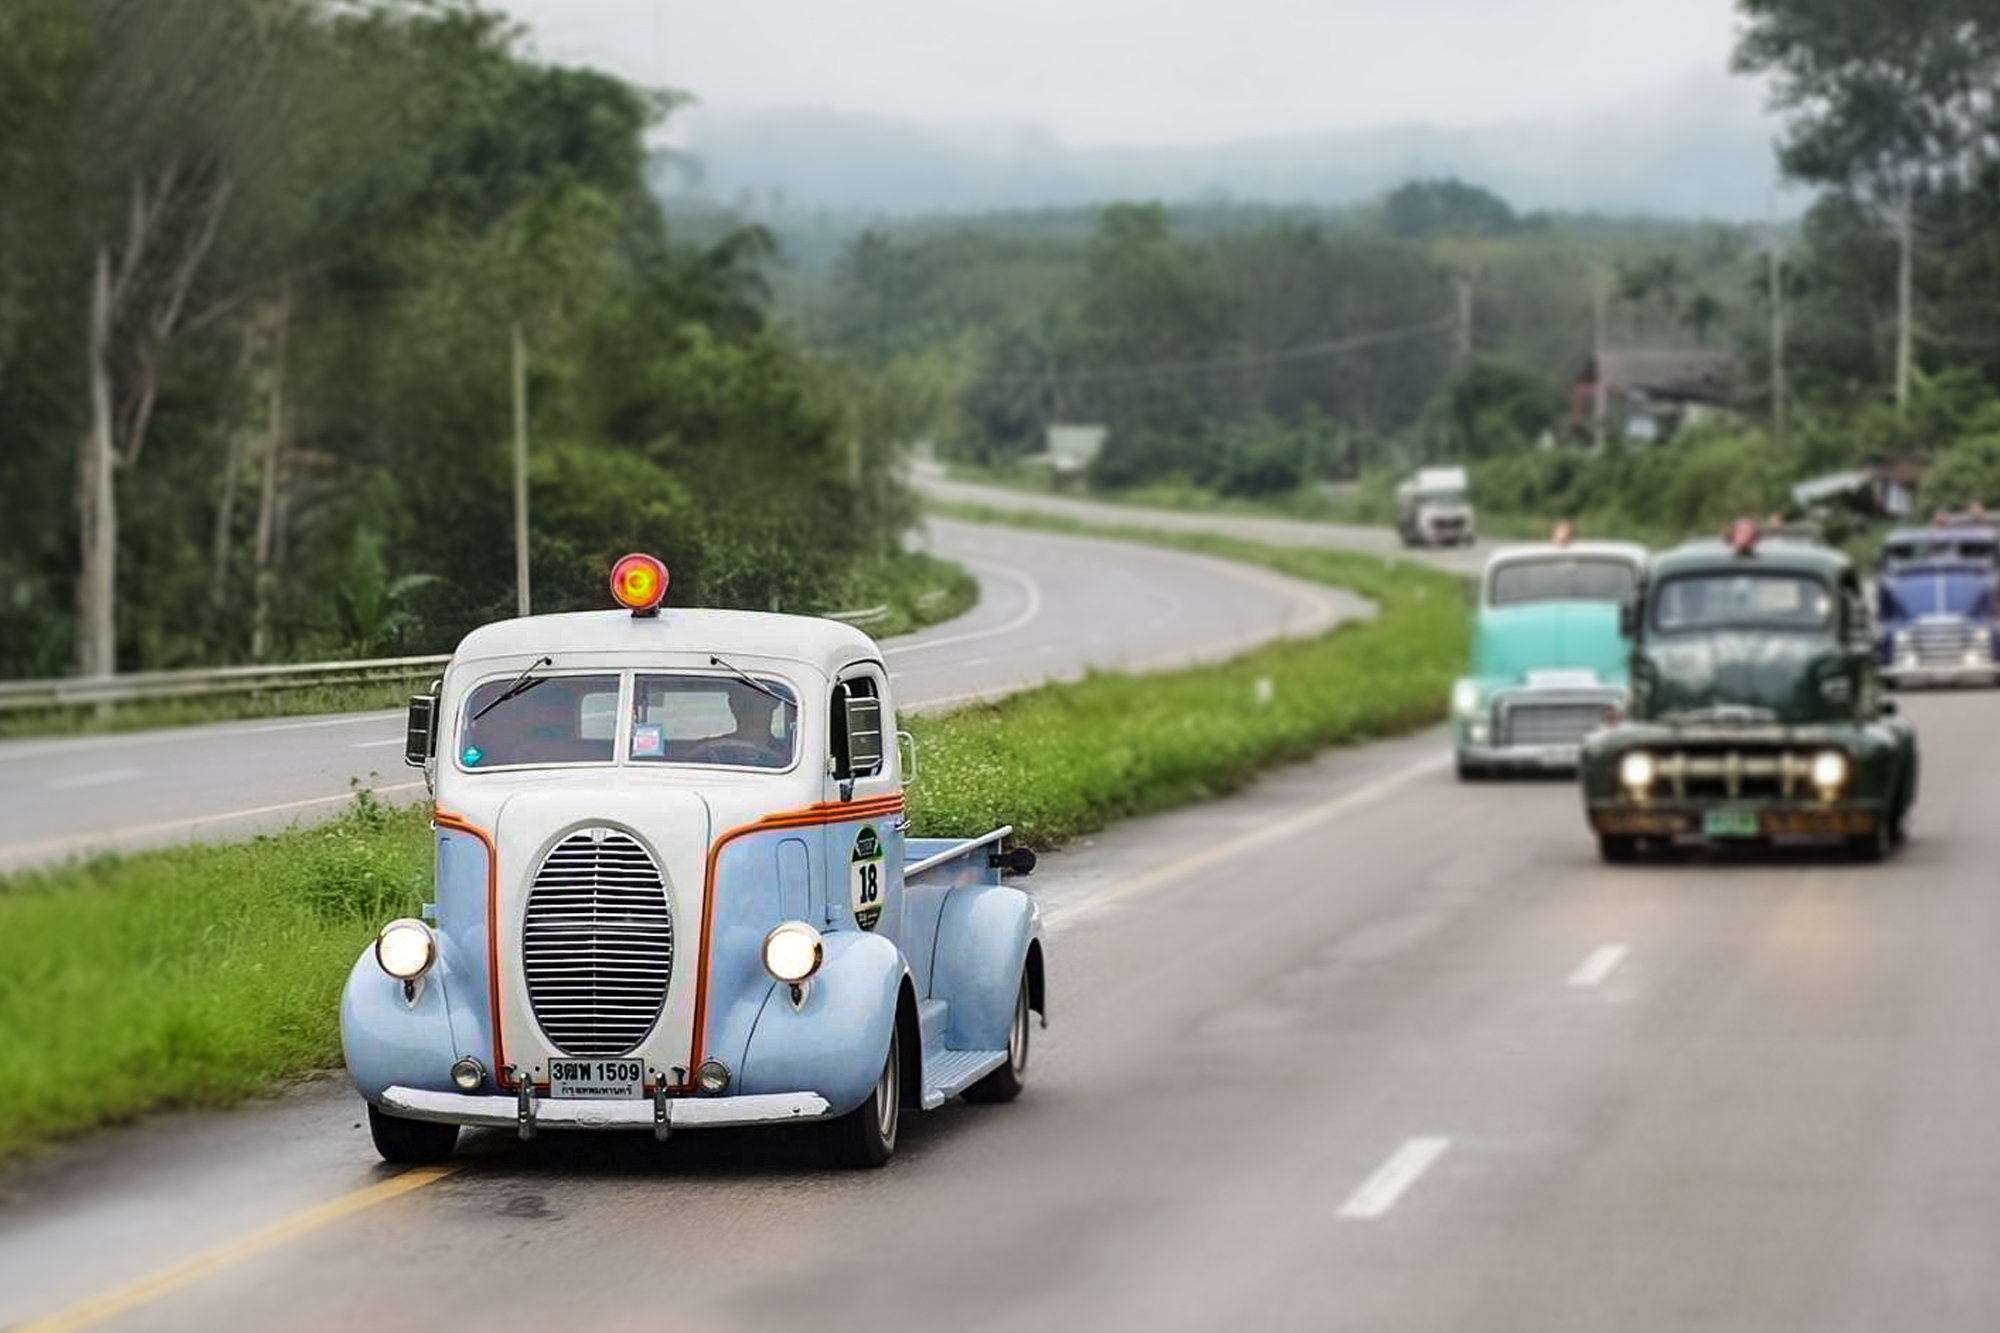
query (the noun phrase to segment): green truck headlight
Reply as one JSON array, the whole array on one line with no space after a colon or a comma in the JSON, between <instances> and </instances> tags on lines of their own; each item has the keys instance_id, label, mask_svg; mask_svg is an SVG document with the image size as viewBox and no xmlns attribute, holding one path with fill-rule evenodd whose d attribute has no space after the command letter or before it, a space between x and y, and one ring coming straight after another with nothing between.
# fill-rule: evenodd
<instances>
[{"instance_id":1,"label":"green truck headlight","mask_svg":"<svg viewBox=\"0 0 2000 1333\"><path fill-rule=\"evenodd\" d=\"M1818 753L1812 761L1810 778L1814 786L1827 795L1837 792L1846 785L1851 773L1851 765L1847 756L1839 751L1829 750Z\"/></svg>"},{"instance_id":2,"label":"green truck headlight","mask_svg":"<svg viewBox=\"0 0 2000 1333\"><path fill-rule=\"evenodd\" d=\"M1657 766L1653 756L1645 751L1634 751L1622 757L1619 767L1620 782L1633 794L1643 794L1651 788L1657 776Z\"/></svg>"}]
</instances>

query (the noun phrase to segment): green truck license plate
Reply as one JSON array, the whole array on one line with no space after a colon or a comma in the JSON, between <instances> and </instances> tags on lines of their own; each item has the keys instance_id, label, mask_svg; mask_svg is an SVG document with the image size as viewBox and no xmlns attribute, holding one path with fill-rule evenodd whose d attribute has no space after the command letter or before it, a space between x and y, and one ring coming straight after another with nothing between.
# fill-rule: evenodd
<instances>
[{"instance_id":1,"label":"green truck license plate","mask_svg":"<svg viewBox=\"0 0 2000 1333\"><path fill-rule=\"evenodd\" d=\"M1713 838L1732 838L1755 837L1760 833L1759 815L1754 811L1726 810L1713 810L1704 813L1703 829L1704 835Z\"/></svg>"}]
</instances>

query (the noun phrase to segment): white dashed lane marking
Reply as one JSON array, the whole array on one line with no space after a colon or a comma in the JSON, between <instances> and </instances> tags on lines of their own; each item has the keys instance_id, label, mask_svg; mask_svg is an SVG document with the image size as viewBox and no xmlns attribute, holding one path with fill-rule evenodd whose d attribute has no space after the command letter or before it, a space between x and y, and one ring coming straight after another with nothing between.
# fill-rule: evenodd
<instances>
[{"instance_id":1,"label":"white dashed lane marking","mask_svg":"<svg viewBox=\"0 0 2000 1333\"><path fill-rule=\"evenodd\" d=\"M1601 986L1625 960L1630 951L1628 946L1620 944L1601 947L1588 956L1569 977L1568 983L1572 988L1586 989Z\"/></svg>"},{"instance_id":2,"label":"white dashed lane marking","mask_svg":"<svg viewBox=\"0 0 2000 1333\"><path fill-rule=\"evenodd\" d=\"M1443 1137L1417 1137L1407 1141L1372 1175L1351 1194L1336 1215L1343 1220L1376 1220L1388 1214L1408 1191L1443 1157L1451 1145L1451 1139Z\"/></svg>"}]
</instances>

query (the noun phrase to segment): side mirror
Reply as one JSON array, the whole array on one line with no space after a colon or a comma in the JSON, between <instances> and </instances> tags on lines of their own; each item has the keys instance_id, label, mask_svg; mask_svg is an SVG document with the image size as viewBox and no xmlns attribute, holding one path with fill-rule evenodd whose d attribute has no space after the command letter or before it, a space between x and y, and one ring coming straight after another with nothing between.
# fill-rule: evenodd
<instances>
[{"instance_id":1,"label":"side mirror","mask_svg":"<svg viewBox=\"0 0 2000 1333\"><path fill-rule=\"evenodd\" d=\"M404 757L407 765L421 768L435 755L438 700L436 693L410 697L407 720Z\"/></svg>"},{"instance_id":2,"label":"side mirror","mask_svg":"<svg viewBox=\"0 0 2000 1333\"><path fill-rule=\"evenodd\" d=\"M1629 599L1620 603L1619 616L1619 631L1621 636L1629 640L1636 640L1639 624L1639 615L1640 603L1635 599Z\"/></svg>"}]
</instances>

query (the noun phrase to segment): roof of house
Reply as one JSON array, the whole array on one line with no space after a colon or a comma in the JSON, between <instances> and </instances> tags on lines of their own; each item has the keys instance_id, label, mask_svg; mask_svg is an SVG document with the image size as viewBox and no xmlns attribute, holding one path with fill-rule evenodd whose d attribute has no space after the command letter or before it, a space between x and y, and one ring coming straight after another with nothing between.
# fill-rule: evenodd
<instances>
[{"instance_id":1,"label":"roof of house","mask_svg":"<svg viewBox=\"0 0 2000 1333\"><path fill-rule=\"evenodd\" d=\"M1632 349L1608 351L1602 355L1605 383L1612 392L1642 392L1647 396L1710 403L1727 403L1733 400L1738 368L1735 356L1726 350L1696 348L1688 349ZM1586 363L1581 381L1596 382L1597 357Z\"/></svg>"}]
</instances>

